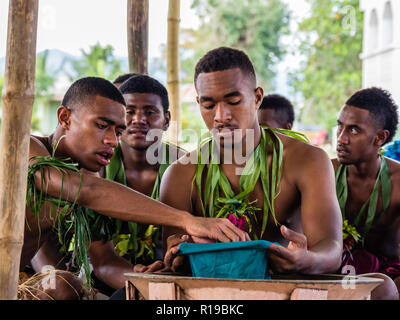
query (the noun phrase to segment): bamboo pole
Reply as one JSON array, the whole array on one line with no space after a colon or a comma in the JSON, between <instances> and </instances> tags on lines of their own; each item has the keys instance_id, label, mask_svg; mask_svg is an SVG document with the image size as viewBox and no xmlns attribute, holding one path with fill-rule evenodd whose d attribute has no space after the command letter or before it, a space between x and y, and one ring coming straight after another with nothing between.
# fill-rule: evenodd
<instances>
[{"instance_id":1,"label":"bamboo pole","mask_svg":"<svg viewBox=\"0 0 400 320\"><path fill-rule=\"evenodd\" d=\"M180 12L180 0L169 0L168 19L167 49L167 85L170 101L171 123L169 131L170 140L175 144L179 144L179 139L181 128L181 115L180 104L179 87L180 83L179 78L179 34Z\"/></svg>"},{"instance_id":2,"label":"bamboo pole","mask_svg":"<svg viewBox=\"0 0 400 320\"><path fill-rule=\"evenodd\" d=\"M20 259L24 235L25 211L29 149L30 127L34 97L34 88L36 53L36 42L38 11L38 0L10 0L9 5L5 75L3 100L3 114L1 138L0 165L0 299L17 299L17 291L19 275Z\"/></svg>"},{"instance_id":3,"label":"bamboo pole","mask_svg":"<svg viewBox=\"0 0 400 320\"><path fill-rule=\"evenodd\" d=\"M130 72L142 74L148 74L148 22L149 0L127 0L127 28L128 46L129 66Z\"/></svg>"}]
</instances>

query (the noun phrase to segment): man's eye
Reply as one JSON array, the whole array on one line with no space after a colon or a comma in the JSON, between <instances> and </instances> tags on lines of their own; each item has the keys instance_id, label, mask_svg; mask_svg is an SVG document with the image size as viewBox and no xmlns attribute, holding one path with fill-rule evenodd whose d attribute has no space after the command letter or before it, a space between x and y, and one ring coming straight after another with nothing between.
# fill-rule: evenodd
<instances>
[{"instance_id":1,"label":"man's eye","mask_svg":"<svg viewBox=\"0 0 400 320\"><path fill-rule=\"evenodd\" d=\"M126 113L130 115L134 115L134 111L131 110L127 110Z\"/></svg>"},{"instance_id":2,"label":"man's eye","mask_svg":"<svg viewBox=\"0 0 400 320\"><path fill-rule=\"evenodd\" d=\"M208 110L212 109L214 106L213 104L209 105L202 105L202 107Z\"/></svg>"},{"instance_id":3,"label":"man's eye","mask_svg":"<svg viewBox=\"0 0 400 320\"><path fill-rule=\"evenodd\" d=\"M358 132L359 131L355 128L351 128L350 131L352 134L357 134Z\"/></svg>"},{"instance_id":4,"label":"man's eye","mask_svg":"<svg viewBox=\"0 0 400 320\"><path fill-rule=\"evenodd\" d=\"M103 124L97 123L98 128L101 129L106 129L107 127L107 125Z\"/></svg>"},{"instance_id":5,"label":"man's eye","mask_svg":"<svg viewBox=\"0 0 400 320\"><path fill-rule=\"evenodd\" d=\"M241 103L241 100L236 100L238 101L234 100L236 101L229 101L228 103L231 105L237 105Z\"/></svg>"},{"instance_id":6,"label":"man's eye","mask_svg":"<svg viewBox=\"0 0 400 320\"><path fill-rule=\"evenodd\" d=\"M121 136L123 132L121 131L117 131L116 134L118 137Z\"/></svg>"}]
</instances>

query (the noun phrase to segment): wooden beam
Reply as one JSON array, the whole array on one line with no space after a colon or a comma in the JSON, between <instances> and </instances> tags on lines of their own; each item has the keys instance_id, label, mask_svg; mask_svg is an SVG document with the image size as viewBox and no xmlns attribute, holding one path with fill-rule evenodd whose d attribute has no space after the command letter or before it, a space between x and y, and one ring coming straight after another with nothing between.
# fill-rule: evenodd
<instances>
[{"instance_id":1,"label":"wooden beam","mask_svg":"<svg viewBox=\"0 0 400 320\"><path fill-rule=\"evenodd\" d=\"M148 0L127 0L127 28L128 46L129 66L130 72L142 74L148 74L148 24L149 2Z\"/></svg>"},{"instance_id":2,"label":"wooden beam","mask_svg":"<svg viewBox=\"0 0 400 320\"><path fill-rule=\"evenodd\" d=\"M5 75L3 95L3 113L1 139L0 164L0 299L17 299L17 294L20 260L24 234L26 196L31 116L34 99L34 89L36 54L36 44L38 9L38 0L10 0L9 6Z\"/></svg>"},{"instance_id":3,"label":"wooden beam","mask_svg":"<svg viewBox=\"0 0 400 320\"><path fill-rule=\"evenodd\" d=\"M170 141L176 144L179 144L179 139L181 128L181 114L179 90L180 85L179 74L180 69L179 64L179 34L180 12L180 0L169 0L168 21L167 46L167 87L169 95L171 118L171 123L169 131Z\"/></svg>"}]
</instances>

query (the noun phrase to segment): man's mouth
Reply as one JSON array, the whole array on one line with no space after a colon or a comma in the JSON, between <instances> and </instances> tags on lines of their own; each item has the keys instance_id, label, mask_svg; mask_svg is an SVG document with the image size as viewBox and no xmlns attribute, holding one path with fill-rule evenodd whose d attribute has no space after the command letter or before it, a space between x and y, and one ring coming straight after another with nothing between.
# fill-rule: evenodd
<instances>
[{"instance_id":1,"label":"man's mouth","mask_svg":"<svg viewBox=\"0 0 400 320\"><path fill-rule=\"evenodd\" d=\"M113 151L102 151L104 152L100 152L96 153L96 156L99 163L105 166L106 166L110 163L110 159L111 159L114 153Z\"/></svg>"},{"instance_id":2,"label":"man's mouth","mask_svg":"<svg viewBox=\"0 0 400 320\"><path fill-rule=\"evenodd\" d=\"M136 138L145 138L148 132L148 130L143 128L131 128L127 130L127 132L130 136L131 135Z\"/></svg>"},{"instance_id":3,"label":"man's mouth","mask_svg":"<svg viewBox=\"0 0 400 320\"><path fill-rule=\"evenodd\" d=\"M347 150L347 149L339 147L335 150L337 151L337 155L340 157L343 157L351 153Z\"/></svg>"},{"instance_id":4,"label":"man's mouth","mask_svg":"<svg viewBox=\"0 0 400 320\"><path fill-rule=\"evenodd\" d=\"M230 127L225 126L223 127L218 127L214 129L215 131L216 136L220 138L230 138L234 136L234 132L236 128L229 126Z\"/></svg>"}]
</instances>

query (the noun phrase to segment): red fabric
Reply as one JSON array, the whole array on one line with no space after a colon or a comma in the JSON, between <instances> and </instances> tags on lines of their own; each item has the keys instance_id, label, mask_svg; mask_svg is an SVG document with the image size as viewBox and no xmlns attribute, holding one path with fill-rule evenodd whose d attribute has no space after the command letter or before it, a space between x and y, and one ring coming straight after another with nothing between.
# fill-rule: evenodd
<instances>
[{"instance_id":1,"label":"red fabric","mask_svg":"<svg viewBox=\"0 0 400 320\"><path fill-rule=\"evenodd\" d=\"M356 274L375 273L381 273L385 274L393 279L400 276L400 258L390 258L383 256L375 255L369 252L363 248L356 248L351 251L345 250L342 256L342 264L340 270L346 265L353 266L355 269Z\"/></svg>"}]
</instances>

